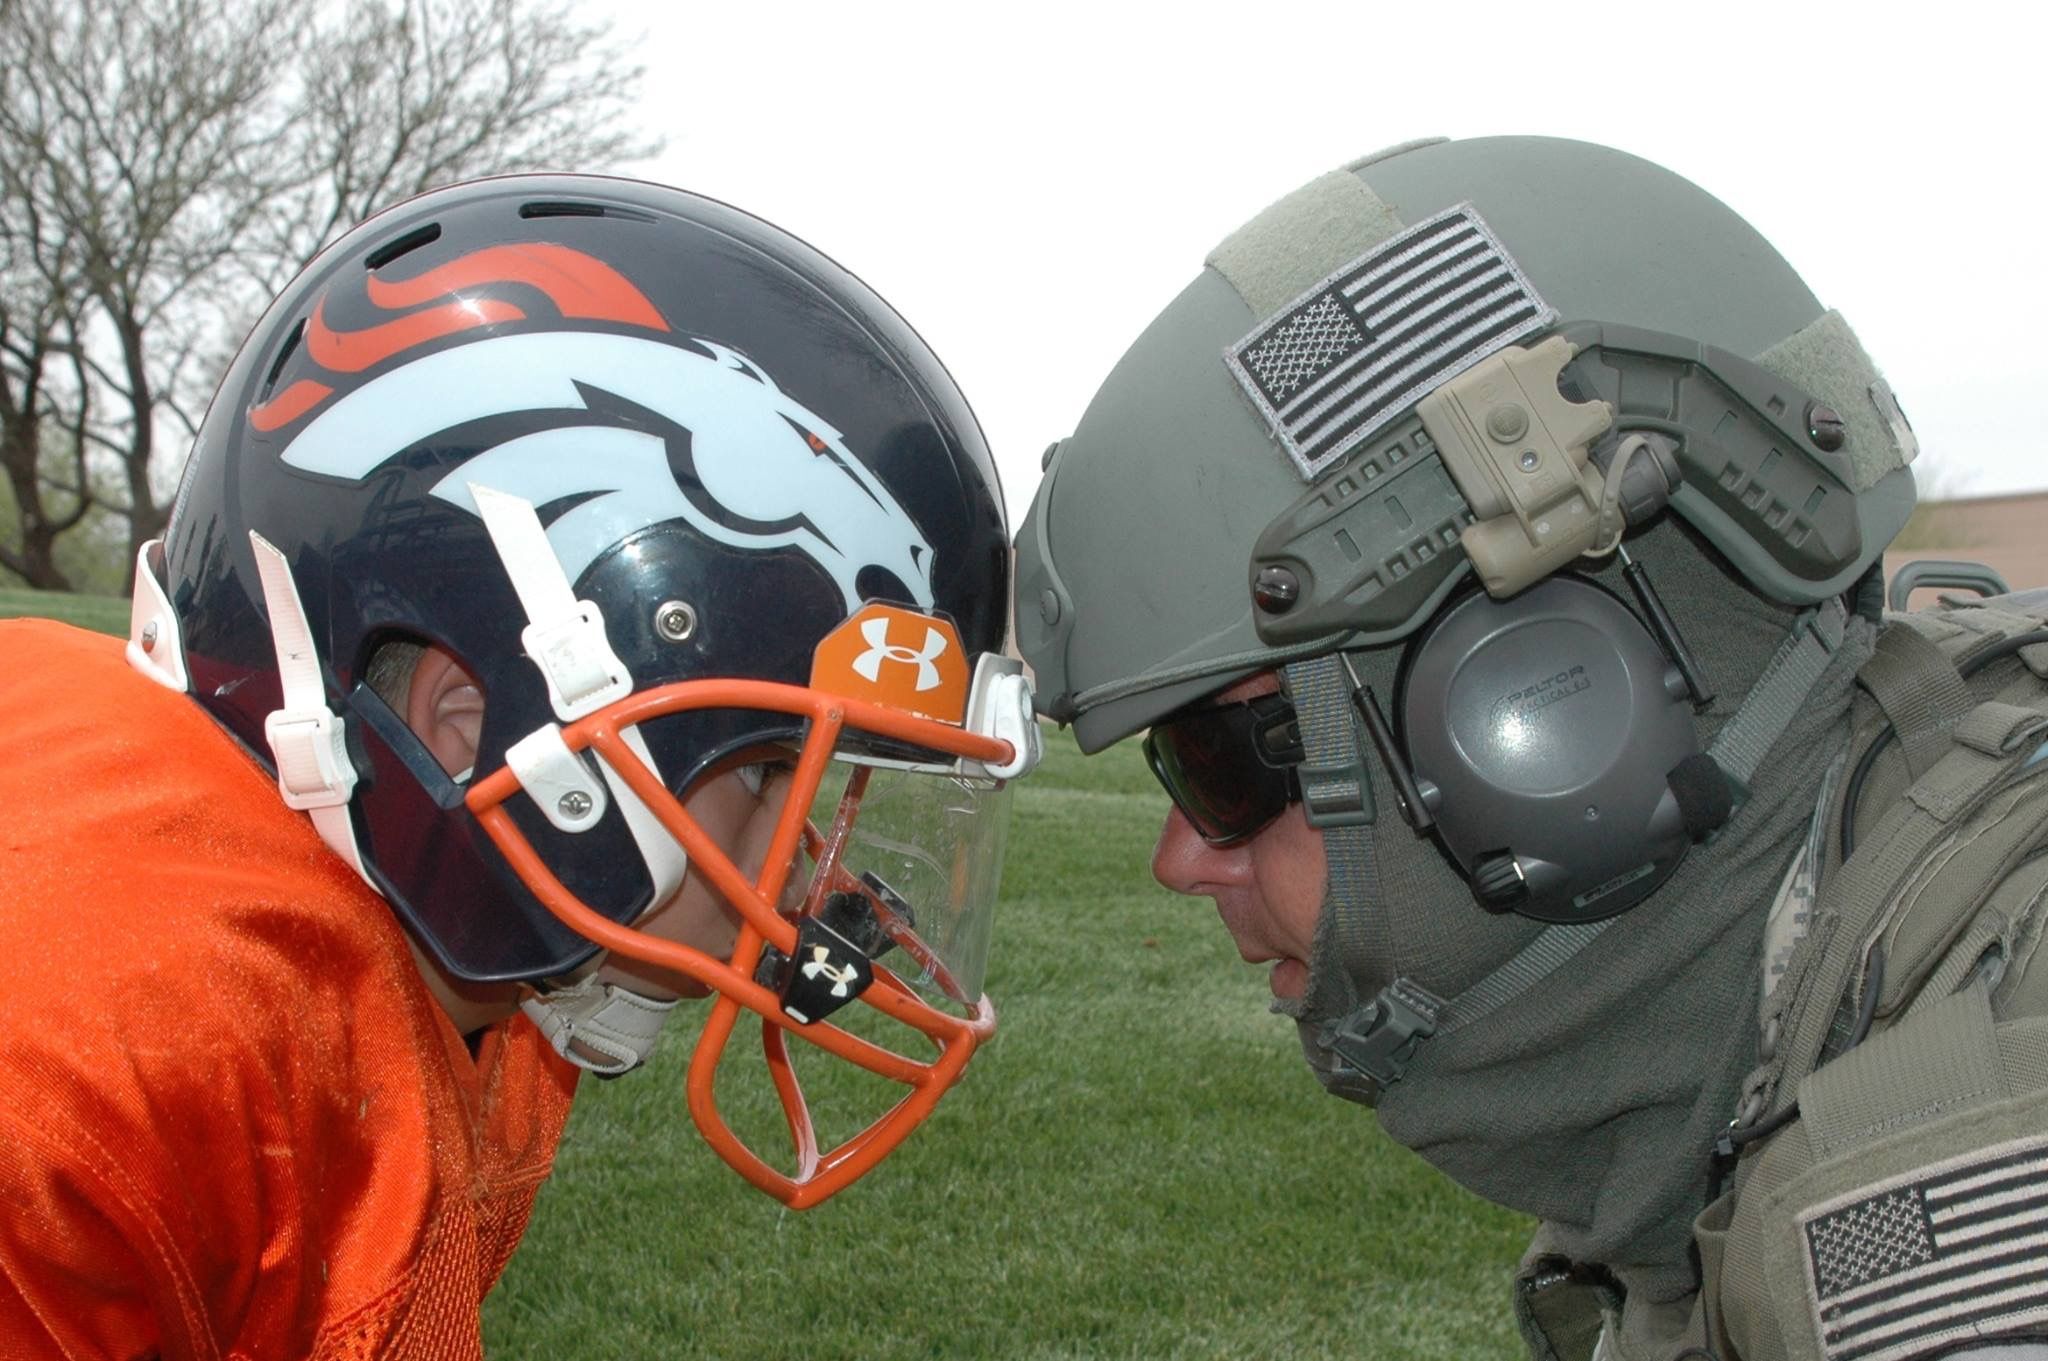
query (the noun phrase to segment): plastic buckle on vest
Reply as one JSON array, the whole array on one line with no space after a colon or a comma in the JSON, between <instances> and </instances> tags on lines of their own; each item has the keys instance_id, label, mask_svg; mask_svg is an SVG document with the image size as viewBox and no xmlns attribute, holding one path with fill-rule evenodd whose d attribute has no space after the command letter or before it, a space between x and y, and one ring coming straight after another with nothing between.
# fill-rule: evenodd
<instances>
[{"instance_id":1,"label":"plastic buckle on vest","mask_svg":"<svg viewBox=\"0 0 2048 1361\"><path fill-rule=\"evenodd\" d=\"M343 721L325 707L310 711L276 710L265 718L265 736L274 757L280 795L287 806L298 811L343 805L349 801L358 776L346 753Z\"/></svg>"},{"instance_id":2,"label":"plastic buckle on vest","mask_svg":"<svg viewBox=\"0 0 2048 1361\"><path fill-rule=\"evenodd\" d=\"M1327 1048L1383 1090L1402 1079L1422 1040L1434 1034L1443 1001L1403 976L1382 990L1372 1003L1335 1024L1327 1042Z\"/></svg>"}]
</instances>

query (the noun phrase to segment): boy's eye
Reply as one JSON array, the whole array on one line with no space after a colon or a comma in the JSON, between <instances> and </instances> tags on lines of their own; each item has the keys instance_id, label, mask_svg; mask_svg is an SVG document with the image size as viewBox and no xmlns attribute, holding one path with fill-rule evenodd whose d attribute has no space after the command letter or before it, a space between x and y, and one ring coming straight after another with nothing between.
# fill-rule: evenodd
<instances>
[{"instance_id":1,"label":"boy's eye","mask_svg":"<svg viewBox=\"0 0 2048 1361\"><path fill-rule=\"evenodd\" d=\"M767 783L772 779L793 774L795 764L787 759L776 758L752 763L739 767L738 772L748 791L757 798L761 796Z\"/></svg>"}]
</instances>

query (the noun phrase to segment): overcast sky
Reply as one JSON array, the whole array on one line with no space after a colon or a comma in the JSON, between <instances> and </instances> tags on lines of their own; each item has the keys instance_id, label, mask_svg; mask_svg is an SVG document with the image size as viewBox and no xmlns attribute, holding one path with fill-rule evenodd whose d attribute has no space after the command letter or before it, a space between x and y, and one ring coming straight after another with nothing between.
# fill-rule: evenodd
<instances>
[{"instance_id":1,"label":"overcast sky","mask_svg":"<svg viewBox=\"0 0 2048 1361\"><path fill-rule=\"evenodd\" d=\"M1911 22L1881 18L1893 6L1777 3L1316 4L912 3L810 4L794 0L662 6L582 0L591 16L612 14L648 68L644 122L669 142L663 155L627 170L726 200L792 230L866 279L925 335L968 394L998 455L1014 528L1037 481L1040 452L1070 430L1110 366L1222 237L1277 196L1363 152L1418 137L1537 133L1604 142L1669 165L1745 214L1855 327L1907 406L1939 489L1982 494L2048 487L2048 358L2044 358L2047 71L2031 7L1948 3L1897 7Z\"/></svg>"}]
</instances>

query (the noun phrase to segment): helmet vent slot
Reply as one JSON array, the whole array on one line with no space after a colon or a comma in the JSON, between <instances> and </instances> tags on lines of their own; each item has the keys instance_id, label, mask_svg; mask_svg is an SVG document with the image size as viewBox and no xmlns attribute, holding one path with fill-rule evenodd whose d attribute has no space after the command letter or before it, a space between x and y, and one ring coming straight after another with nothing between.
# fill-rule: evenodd
<instances>
[{"instance_id":1,"label":"helmet vent slot","mask_svg":"<svg viewBox=\"0 0 2048 1361\"><path fill-rule=\"evenodd\" d=\"M652 215L624 207L572 200L535 200L521 204L518 211L521 218L526 219L557 217L603 217L650 222L655 220Z\"/></svg>"},{"instance_id":2,"label":"helmet vent slot","mask_svg":"<svg viewBox=\"0 0 2048 1361\"><path fill-rule=\"evenodd\" d=\"M430 223L383 245L365 258L365 269L374 271L410 252L433 242L441 236L441 229L438 223Z\"/></svg>"},{"instance_id":3,"label":"helmet vent slot","mask_svg":"<svg viewBox=\"0 0 2048 1361\"><path fill-rule=\"evenodd\" d=\"M268 371L264 383L263 392L267 396L274 387L284 367L301 342L305 328L305 319L302 317L295 322Z\"/></svg>"},{"instance_id":4,"label":"helmet vent slot","mask_svg":"<svg viewBox=\"0 0 2048 1361\"><path fill-rule=\"evenodd\" d=\"M524 219L567 216L601 217L606 215L605 207L597 204L573 201L530 201L519 205L519 216Z\"/></svg>"}]
</instances>

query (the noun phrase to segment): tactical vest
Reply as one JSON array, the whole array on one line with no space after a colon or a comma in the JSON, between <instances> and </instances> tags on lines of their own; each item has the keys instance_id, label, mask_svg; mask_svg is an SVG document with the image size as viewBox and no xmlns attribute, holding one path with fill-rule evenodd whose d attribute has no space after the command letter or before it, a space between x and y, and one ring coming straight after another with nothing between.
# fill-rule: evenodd
<instances>
[{"instance_id":1,"label":"tactical vest","mask_svg":"<svg viewBox=\"0 0 2048 1361\"><path fill-rule=\"evenodd\" d=\"M2048 589L1888 616L1874 656L1861 672L1845 775L1822 802L1818 889L1808 924L1765 1004L1758 1057L1720 1154L1727 1188L1694 1221L1703 1290L1691 1300L1660 1309L1628 1309L1621 1286L1601 1269L1546 1254L1540 1233L1516 1284L1517 1318L1535 1361L1893 1361L1962 1354L1993 1339L2048 1338L2048 958L2038 958L2048 918ZM1987 1358L2048 1357L2047 1346L1981 1352ZM1842 857L1844 803L1853 853Z\"/></svg>"}]
</instances>

